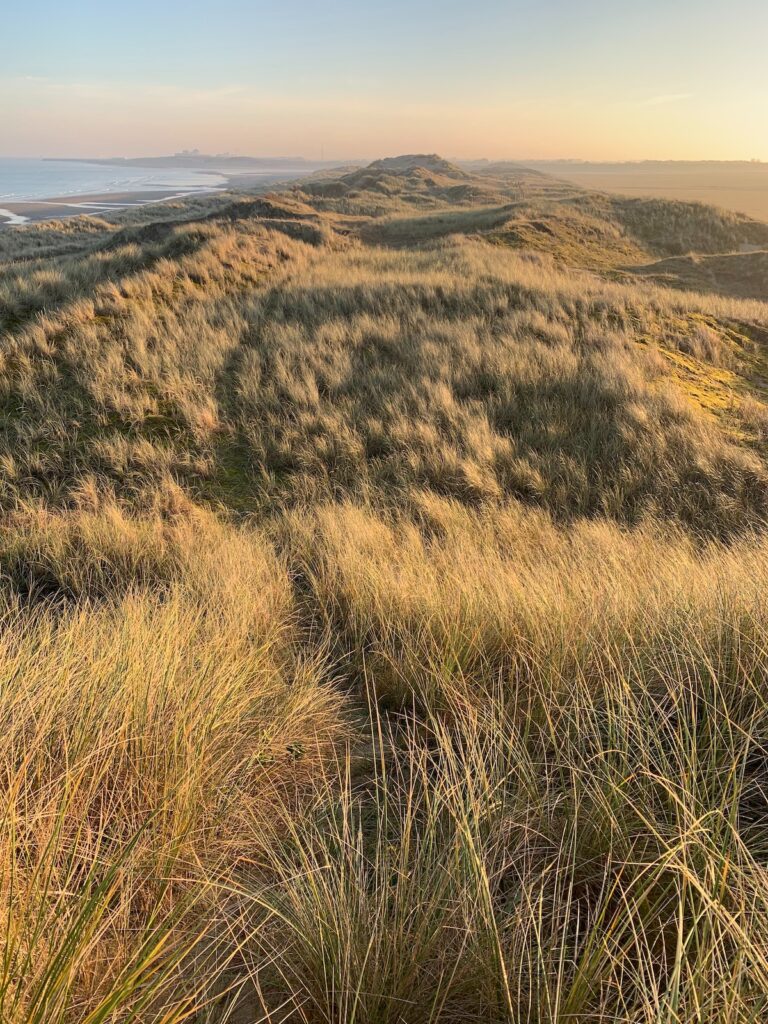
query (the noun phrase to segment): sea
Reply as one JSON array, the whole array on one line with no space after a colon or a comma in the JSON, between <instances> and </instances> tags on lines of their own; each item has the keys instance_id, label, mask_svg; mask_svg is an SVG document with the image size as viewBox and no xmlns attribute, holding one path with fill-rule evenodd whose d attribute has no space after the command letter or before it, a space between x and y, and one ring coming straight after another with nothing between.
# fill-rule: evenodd
<instances>
[{"instance_id":1,"label":"sea","mask_svg":"<svg viewBox=\"0 0 768 1024\"><path fill-rule=\"evenodd\" d=\"M90 163L21 158L0 158L0 203L47 199L81 195L178 189L184 191L207 190L225 186L227 178L214 172L180 168L163 168L94 164Z\"/></svg>"}]
</instances>

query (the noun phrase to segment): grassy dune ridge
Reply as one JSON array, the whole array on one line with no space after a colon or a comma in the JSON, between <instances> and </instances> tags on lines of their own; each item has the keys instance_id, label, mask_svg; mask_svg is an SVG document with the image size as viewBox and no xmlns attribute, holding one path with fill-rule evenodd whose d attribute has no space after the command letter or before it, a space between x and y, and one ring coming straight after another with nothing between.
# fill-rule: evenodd
<instances>
[{"instance_id":1,"label":"grassy dune ridge","mask_svg":"<svg viewBox=\"0 0 768 1024\"><path fill-rule=\"evenodd\" d=\"M514 167L473 176L437 158L417 156L299 185L280 196L232 196L5 231L0 235L0 820L0 1019L11 1024L268 1021L344 1024L491 1021L748 1024L763 1019L768 1001L768 621L767 300L757 272L746 290L716 268L744 246L768 246L768 226L698 205L610 200ZM694 262L712 258L707 290L667 270L675 252ZM758 268L763 251L738 256Z\"/></svg>"}]
</instances>

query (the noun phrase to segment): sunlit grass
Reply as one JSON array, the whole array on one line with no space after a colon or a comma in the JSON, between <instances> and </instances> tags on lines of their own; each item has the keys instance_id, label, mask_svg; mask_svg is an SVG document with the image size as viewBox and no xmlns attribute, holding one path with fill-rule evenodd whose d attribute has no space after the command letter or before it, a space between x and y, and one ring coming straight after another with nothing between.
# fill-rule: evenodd
<instances>
[{"instance_id":1,"label":"sunlit grass","mask_svg":"<svg viewBox=\"0 0 768 1024\"><path fill-rule=\"evenodd\" d=\"M215 201L103 222L37 227L0 240L0 689L0 1020L5 1024L438 1024L759 1024L768 1013L768 542L762 349L768 305L657 287L614 274L616 259L693 243L706 252L763 228L698 207L623 206L537 183L475 181L443 164L411 175L406 188L389 165L374 192L367 171L303 196ZM521 197L547 214L522 231ZM498 244L514 219L522 251ZM543 230L565 200L560 235Z\"/></svg>"}]
</instances>

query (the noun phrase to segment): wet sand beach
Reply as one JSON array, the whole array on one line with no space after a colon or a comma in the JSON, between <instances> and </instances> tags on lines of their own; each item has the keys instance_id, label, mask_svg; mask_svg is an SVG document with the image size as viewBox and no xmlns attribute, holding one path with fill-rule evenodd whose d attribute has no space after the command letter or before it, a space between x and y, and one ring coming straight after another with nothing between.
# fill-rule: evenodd
<instances>
[{"instance_id":1,"label":"wet sand beach","mask_svg":"<svg viewBox=\"0 0 768 1024\"><path fill-rule=\"evenodd\" d=\"M142 206L190 196L215 193L224 189L211 188L207 189L177 189L130 191L60 197L43 200L2 201L0 208L0 226L44 221L88 214L97 215L136 206Z\"/></svg>"},{"instance_id":2,"label":"wet sand beach","mask_svg":"<svg viewBox=\"0 0 768 1024\"><path fill-rule=\"evenodd\" d=\"M282 182L294 180L303 173L301 167L282 170L240 170L230 173L216 172L223 184L193 187L186 185L172 187L102 192L20 200L0 199L0 227L67 218L85 215L100 215L115 211L201 195L210 195L230 189L241 189L250 190L257 186L270 186Z\"/></svg>"}]
</instances>

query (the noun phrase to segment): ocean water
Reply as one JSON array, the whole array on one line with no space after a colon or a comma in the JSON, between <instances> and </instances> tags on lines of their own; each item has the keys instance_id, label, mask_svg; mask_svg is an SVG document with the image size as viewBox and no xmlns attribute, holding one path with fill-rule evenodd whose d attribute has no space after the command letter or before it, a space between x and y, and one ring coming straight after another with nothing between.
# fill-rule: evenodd
<instances>
[{"instance_id":1,"label":"ocean water","mask_svg":"<svg viewBox=\"0 0 768 1024\"><path fill-rule=\"evenodd\" d=\"M187 191L220 187L226 184L226 178L213 172L179 168L160 168L91 164L84 162L64 162L19 158L0 158L0 206L3 201L10 202L128 191L149 191L161 189L177 189Z\"/></svg>"}]
</instances>

